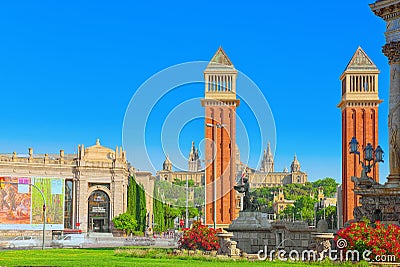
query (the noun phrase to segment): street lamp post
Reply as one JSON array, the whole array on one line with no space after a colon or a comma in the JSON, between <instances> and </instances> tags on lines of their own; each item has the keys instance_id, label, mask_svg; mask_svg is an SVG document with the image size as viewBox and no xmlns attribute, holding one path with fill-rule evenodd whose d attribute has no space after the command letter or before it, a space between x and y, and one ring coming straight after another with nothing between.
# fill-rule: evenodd
<instances>
[{"instance_id":1,"label":"street lamp post","mask_svg":"<svg viewBox=\"0 0 400 267\"><path fill-rule=\"evenodd\" d=\"M187 228L189 227L188 222L188 218L189 214L188 209L188 191L189 193L188 186L188 174L186 174L186 207L185 222L185 227Z\"/></svg>"},{"instance_id":2,"label":"street lamp post","mask_svg":"<svg viewBox=\"0 0 400 267\"><path fill-rule=\"evenodd\" d=\"M200 204L195 204L195 208L198 210L198 214L197 219L198 221L201 220L201 215L202 217L201 211L202 205Z\"/></svg>"},{"instance_id":3,"label":"street lamp post","mask_svg":"<svg viewBox=\"0 0 400 267\"><path fill-rule=\"evenodd\" d=\"M226 125L217 123L216 124L210 123L206 123L206 126L209 127L213 127L215 153L215 158L213 161L213 206L213 211L214 209L213 216L213 225L215 230L216 228L216 220L217 216L216 211L216 197L217 193L216 186L217 188L216 180L217 174L216 167L217 147L217 128L222 128Z\"/></svg>"},{"instance_id":4,"label":"street lamp post","mask_svg":"<svg viewBox=\"0 0 400 267\"><path fill-rule=\"evenodd\" d=\"M370 143L367 144L363 151L364 151L364 161L361 160L361 158L359 150L359 144L356 138L354 137L350 140L349 146L350 150L350 154L355 154L359 156L359 162L362 166L362 170L360 180L369 180L368 174L375 165L376 163L383 162L383 155L384 153L381 147L380 148L379 144L375 150L374 149Z\"/></svg>"}]
</instances>

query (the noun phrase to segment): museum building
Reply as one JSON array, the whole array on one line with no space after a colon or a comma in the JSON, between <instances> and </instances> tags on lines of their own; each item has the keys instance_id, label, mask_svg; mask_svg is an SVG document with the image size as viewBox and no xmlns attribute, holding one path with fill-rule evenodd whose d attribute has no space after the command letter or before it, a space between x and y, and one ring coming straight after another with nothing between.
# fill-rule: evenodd
<instances>
[{"instance_id":1,"label":"museum building","mask_svg":"<svg viewBox=\"0 0 400 267\"><path fill-rule=\"evenodd\" d=\"M95 145L86 148L79 144L77 154L64 154L64 150L60 150L60 154L34 154L32 148L28 149L28 154L0 154L0 178L3 183L0 190L0 230L40 230L43 224L43 200L36 189L40 189L43 193L46 203L46 230L64 230L73 229L85 232L110 232L112 218L126 211L127 203L127 191L129 172L129 166L126 160L126 154L119 146L114 150L102 146L97 138Z\"/></svg>"}]
</instances>

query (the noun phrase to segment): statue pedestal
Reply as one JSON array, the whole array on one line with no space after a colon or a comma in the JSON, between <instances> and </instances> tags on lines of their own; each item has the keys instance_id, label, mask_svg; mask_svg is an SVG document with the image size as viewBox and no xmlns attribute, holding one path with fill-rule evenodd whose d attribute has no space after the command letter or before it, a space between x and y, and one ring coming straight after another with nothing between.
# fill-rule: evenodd
<instances>
[{"instance_id":1,"label":"statue pedestal","mask_svg":"<svg viewBox=\"0 0 400 267\"><path fill-rule=\"evenodd\" d=\"M239 214L238 218L233 221L229 227L229 230L256 230L269 229L271 228L271 224L268 220L267 214L259 212L241 211Z\"/></svg>"}]
</instances>

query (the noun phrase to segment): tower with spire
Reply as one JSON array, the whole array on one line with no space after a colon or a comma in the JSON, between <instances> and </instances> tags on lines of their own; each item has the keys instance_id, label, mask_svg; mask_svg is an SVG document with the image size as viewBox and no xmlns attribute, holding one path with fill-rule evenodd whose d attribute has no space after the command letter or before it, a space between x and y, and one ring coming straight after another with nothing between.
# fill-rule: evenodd
<instances>
[{"instance_id":1,"label":"tower with spire","mask_svg":"<svg viewBox=\"0 0 400 267\"><path fill-rule=\"evenodd\" d=\"M167 154L165 161L163 163L163 170L166 171L172 171L172 162L170 160L168 155Z\"/></svg>"},{"instance_id":2,"label":"tower with spire","mask_svg":"<svg viewBox=\"0 0 400 267\"><path fill-rule=\"evenodd\" d=\"M264 152L263 158L261 163L260 172L266 172L264 173L274 172L274 160L270 146L270 142L268 142L267 148Z\"/></svg>"},{"instance_id":3,"label":"tower with spire","mask_svg":"<svg viewBox=\"0 0 400 267\"><path fill-rule=\"evenodd\" d=\"M239 100L236 96L236 85L237 71L225 52L220 46L204 71L205 87L205 96L201 103L205 110L205 138L213 141L205 144L205 161L211 163L206 166L206 224L218 227L227 227L236 217L236 193L233 188L236 183L236 109L239 105Z\"/></svg>"},{"instance_id":4,"label":"tower with spire","mask_svg":"<svg viewBox=\"0 0 400 267\"><path fill-rule=\"evenodd\" d=\"M354 185L351 179L352 176L359 177L362 169L356 154L350 154L348 145L353 137L356 137L360 145L360 156L364 159L364 154L363 150L369 142L375 148L378 144L378 107L381 102L378 95L378 80L379 70L361 47L358 47L344 71L340 77L341 83L342 98L337 107L341 109L342 123L342 196L343 222L346 222L354 218L353 213L354 208L359 206L359 201L354 192ZM377 164L371 171L371 176L375 181L379 181L379 170Z\"/></svg>"},{"instance_id":5,"label":"tower with spire","mask_svg":"<svg viewBox=\"0 0 400 267\"><path fill-rule=\"evenodd\" d=\"M306 172L302 171L300 163L297 158L295 153L294 158L290 165L290 172L286 167L281 171L275 171L274 167L274 161L273 154L271 150L270 144L269 142L267 148L264 152L263 158L261 162L259 170L248 167L246 174L249 179L249 183L251 188L269 187L282 186L286 184L303 184L307 182L308 176ZM244 169L238 169L238 173L237 180L240 180L244 173Z\"/></svg>"},{"instance_id":6,"label":"tower with spire","mask_svg":"<svg viewBox=\"0 0 400 267\"><path fill-rule=\"evenodd\" d=\"M188 163L188 168L189 172L196 172L200 171L201 167L201 164L198 151L195 146L194 141L192 141L192 144L191 149L189 154Z\"/></svg>"}]
</instances>

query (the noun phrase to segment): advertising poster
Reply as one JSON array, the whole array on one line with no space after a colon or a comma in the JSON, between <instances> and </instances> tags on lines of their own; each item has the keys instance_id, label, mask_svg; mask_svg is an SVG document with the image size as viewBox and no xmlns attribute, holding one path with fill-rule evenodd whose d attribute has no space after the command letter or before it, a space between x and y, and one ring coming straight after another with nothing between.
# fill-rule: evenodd
<instances>
[{"instance_id":1,"label":"advertising poster","mask_svg":"<svg viewBox=\"0 0 400 267\"><path fill-rule=\"evenodd\" d=\"M0 177L0 180L6 182L12 182L16 184L3 184L0 188L0 229L3 228L2 226L13 225L19 225L30 224L31 220L31 192L30 187L25 184L30 184L30 178L22 178ZM18 183L19 179L23 179L24 184L20 188Z\"/></svg>"},{"instance_id":2,"label":"advertising poster","mask_svg":"<svg viewBox=\"0 0 400 267\"><path fill-rule=\"evenodd\" d=\"M2 183L0 187L0 230L41 230L43 226L43 198L39 191L29 184L35 184L43 193L46 200L46 229L51 230L64 230L64 179L58 178L39 178L17 177L0 177L1 182L14 183L10 184Z\"/></svg>"},{"instance_id":3,"label":"advertising poster","mask_svg":"<svg viewBox=\"0 0 400 267\"><path fill-rule=\"evenodd\" d=\"M58 178L34 178L34 184L40 189L41 189L45 197L47 205L46 210L46 224L48 224L47 228L56 230L63 229L64 217L64 179ZM43 200L41 194L35 189L32 193L32 224L43 224Z\"/></svg>"}]
</instances>

